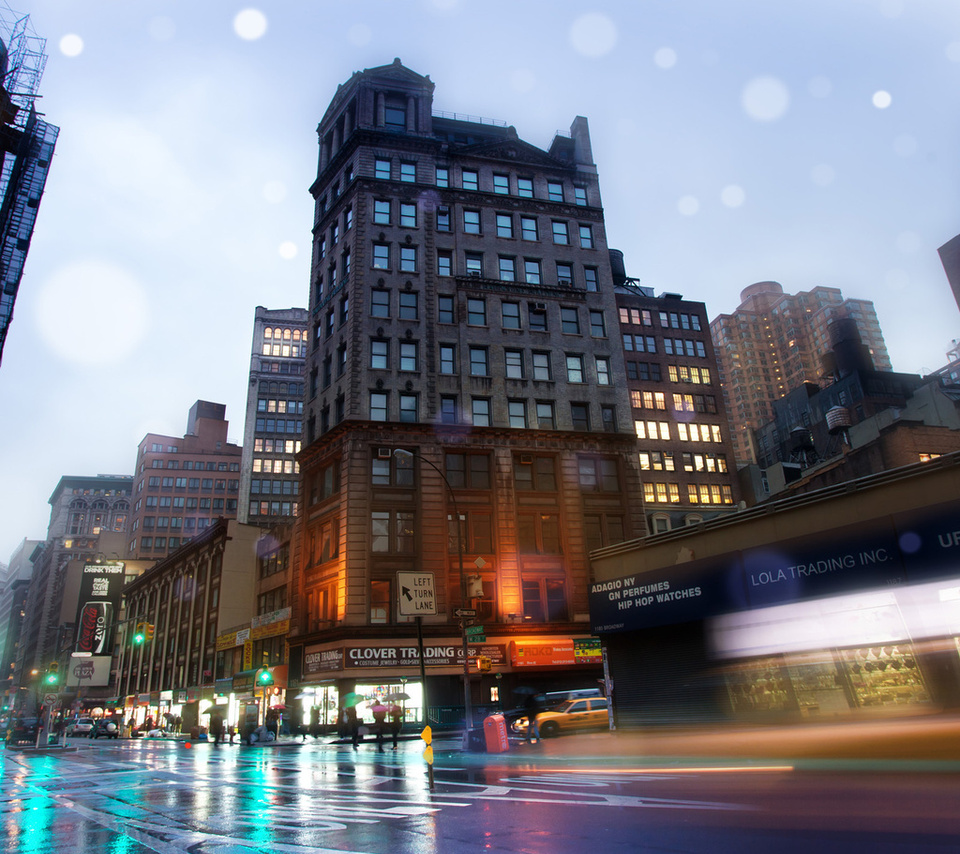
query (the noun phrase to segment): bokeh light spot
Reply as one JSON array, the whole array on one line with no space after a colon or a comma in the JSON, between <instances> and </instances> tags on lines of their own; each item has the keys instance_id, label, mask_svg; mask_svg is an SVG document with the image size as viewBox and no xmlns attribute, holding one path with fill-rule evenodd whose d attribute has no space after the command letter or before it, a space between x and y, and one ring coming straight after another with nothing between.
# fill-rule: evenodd
<instances>
[{"instance_id":1,"label":"bokeh light spot","mask_svg":"<svg viewBox=\"0 0 960 854\"><path fill-rule=\"evenodd\" d=\"M832 184L835 179L835 172L833 168L826 164L818 164L811 169L811 179L817 186L826 187Z\"/></svg>"},{"instance_id":2,"label":"bokeh light spot","mask_svg":"<svg viewBox=\"0 0 960 854\"><path fill-rule=\"evenodd\" d=\"M264 199L271 204L277 204L285 200L287 196L287 188L282 182L274 180L265 184L262 191Z\"/></svg>"},{"instance_id":3,"label":"bokeh light spot","mask_svg":"<svg viewBox=\"0 0 960 854\"><path fill-rule=\"evenodd\" d=\"M279 253L282 258L286 260L291 260L296 257L298 250L296 244L291 241L285 241L279 245Z\"/></svg>"},{"instance_id":4,"label":"bokeh light spot","mask_svg":"<svg viewBox=\"0 0 960 854\"><path fill-rule=\"evenodd\" d=\"M67 34L60 39L59 46L60 51L64 56L72 58L78 56L83 52L84 46L84 42L80 36L75 34Z\"/></svg>"},{"instance_id":5,"label":"bokeh light spot","mask_svg":"<svg viewBox=\"0 0 960 854\"><path fill-rule=\"evenodd\" d=\"M790 99L789 91L784 83L777 78L770 76L762 76L749 81L741 93L741 105L749 117L759 122L771 122L782 118L788 110Z\"/></svg>"},{"instance_id":6,"label":"bokeh light spot","mask_svg":"<svg viewBox=\"0 0 960 854\"><path fill-rule=\"evenodd\" d=\"M234 31L241 39L252 41L261 38L267 30L267 20L264 14L259 10L250 8L243 10L236 15L233 22Z\"/></svg>"},{"instance_id":7,"label":"bokeh light spot","mask_svg":"<svg viewBox=\"0 0 960 854\"><path fill-rule=\"evenodd\" d=\"M666 47L662 47L655 52L654 57L654 62L660 69L669 69L674 67L677 62L677 54L672 48Z\"/></svg>"},{"instance_id":8,"label":"bokeh light spot","mask_svg":"<svg viewBox=\"0 0 960 854\"><path fill-rule=\"evenodd\" d=\"M611 52L616 44L618 36L616 26L608 16L600 13L587 13L577 18L571 26L569 35L571 44L576 52L586 57L597 58L605 55Z\"/></svg>"},{"instance_id":9,"label":"bokeh light spot","mask_svg":"<svg viewBox=\"0 0 960 854\"><path fill-rule=\"evenodd\" d=\"M872 104L879 109L886 109L892 104L892 98L890 93L884 90L878 90L872 97Z\"/></svg>"},{"instance_id":10,"label":"bokeh light spot","mask_svg":"<svg viewBox=\"0 0 960 854\"><path fill-rule=\"evenodd\" d=\"M133 351L143 338L147 327L148 303L143 286L132 274L113 264L95 260L73 262L57 271L41 285L37 319L40 334L51 350L67 361L85 366L102 365L120 362ZM82 337L69 331L83 329Z\"/></svg>"},{"instance_id":11,"label":"bokeh light spot","mask_svg":"<svg viewBox=\"0 0 960 854\"><path fill-rule=\"evenodd\" d=\"M726 206L732 208L740 207L745 202L745 192L739 185L729 185L721 191L721 202Z\"/></svg>"},{"instance_id":12,"label":"bokeh light spot","mask_svg":"<svg viewBox=\"0 0 960 854\"><path fill-rule=\"evenodd\" d=\"M692 216L698 213L700 205L698 200L695 196L687 195L682 197L681 197L677 204L677 206L679 213L685 216Z\"/></svg>"}]
</instances>

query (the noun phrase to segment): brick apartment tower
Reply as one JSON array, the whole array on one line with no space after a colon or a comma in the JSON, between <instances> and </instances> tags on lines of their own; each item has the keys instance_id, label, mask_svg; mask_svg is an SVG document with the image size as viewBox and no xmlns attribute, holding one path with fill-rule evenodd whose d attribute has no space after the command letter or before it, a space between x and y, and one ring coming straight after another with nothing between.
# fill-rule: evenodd
<instances>
[{"instance_id":1,"label":"brick apartment tower","mask_svg":"<svg viewBox=\"0 0 960 854\"><path fill-rule=\"evenodd\" d=\"M225 405L199 400L189 410L186 433L181 437L147 433L138 446L134 482L133 509L130 524L127 559L163 558L221 518L236 519L240 488L241 446L228 442L227 435L229 424L225 417Z\"/></svg>"},{"instance_id":2,"label":"brick apartment tower","mask_svg":"<svg viewBox=\"0 0 960 854\"><path fill-rule=\"evenodd\" d=\"M453 612L463 606L477 611L507 691L512 679L556 678L533 667L517 674L510 644L534 637L566 641L588 633L589 549L645 534L640 479L598 180L586 119L576 117L569 136L557 135L547 151L521 140L512 126L432 112L434 83L395 62L356 73L338 89L318 128L320 144L309 311L314 324L307 363L300 530L292 586L291 677L352 690L357 678L418 680L416 667L351 669L353 649L415 637L414 617L399 614L397 571L433 573L438 613L422 626L431 642L457 646L461 630ZM463 702L459 665L430 667L431 704ZM591 665L568 673L598 675L595 657ZM462 538L464 574L460 574L458 548Z\"/></svg>"},{"instance_id":3,"label":"brick apartment tower","mask_svg":"<svg viewBox=\"0 0 960 854\"><path fill-rule=\"evenodd\" d=\"M823 372L821 359L832 347L830 323L846 316L854 320L877 370L890 371L892 367L872 301L851 298L845 299L838 288L818 287L795 295L785 294L780 283L770 281L753 284L741 291L741 303L732 314L721 314L710 323L710 330L718 356L723 393L731 426L737 463L740 467L757 461L751 432L773 418L772 403L806 381L818 383Z\"/></svg>"}]
</instances>

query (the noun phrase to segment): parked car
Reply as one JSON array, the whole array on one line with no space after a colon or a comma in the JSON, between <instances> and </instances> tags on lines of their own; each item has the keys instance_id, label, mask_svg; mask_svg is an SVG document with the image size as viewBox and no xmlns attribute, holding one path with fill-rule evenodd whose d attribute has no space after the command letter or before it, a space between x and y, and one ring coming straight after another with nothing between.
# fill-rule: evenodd
<instances>
[{"instance_id":1,"label":"parked car","mask_svg":"<svg viewBox=\"0 0 960 854\"><path fill-rule=\"evenodd\" d=\"M117 721L112 718L101 718L96 721L90 733L90 738L95 739L101 737L117 739L120 734L120 727Z\"/></svg>"},{"instance_id":2,"label":"parked car","mask_svg":"<svg viewBox=\"0 0 960 854\"><path fill-rule=\"evenodd\" d=\"M556 736L562 733L581 731L585 729L606 727L608 723L608 700L604 697L594 697L568 700L551 709L540 712L537 716L537 722L540 735L545 738ZM529 723L526 715L517 719L513 725L513 732L526 736Z\"/></svg>"},{"instance_id":3,"label":"parked car","mask_svg":"<svg viewBox=\"0 0 960 854\"><path fill-rule=\"evenodd\" d=\"M81 735L89 736L94 726L94 719L87 717L81 717L72 720L66 725L65 730L66 736Z\"/></svg>"},{"instance_id":4,"label":"parked car","mask_svg":"<svg viewBox=\"0 0 960 854\"><path fill-rule=\"evenodd\" d=\"M22 717L11 720L8 726L6 739L8 744L12 744L36 741L38 734L39 721L37 717Z\"/></svg>"}]
</instances>

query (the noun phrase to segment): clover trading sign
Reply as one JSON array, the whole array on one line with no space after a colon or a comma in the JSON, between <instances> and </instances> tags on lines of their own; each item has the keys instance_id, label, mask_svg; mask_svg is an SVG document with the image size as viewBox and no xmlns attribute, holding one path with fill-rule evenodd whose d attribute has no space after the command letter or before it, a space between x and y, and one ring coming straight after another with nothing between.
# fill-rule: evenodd
<instances>
[{"instance_id":1,"label":"clover trading sign","mask_svg":"<svg viewBox=\"0 0 960 854\"><path fill-rule=\"evenodd\" d=\"M400 616L431 616L436 615L437 611L433 573L397 572Z\"/></svg>"}]
</instances>

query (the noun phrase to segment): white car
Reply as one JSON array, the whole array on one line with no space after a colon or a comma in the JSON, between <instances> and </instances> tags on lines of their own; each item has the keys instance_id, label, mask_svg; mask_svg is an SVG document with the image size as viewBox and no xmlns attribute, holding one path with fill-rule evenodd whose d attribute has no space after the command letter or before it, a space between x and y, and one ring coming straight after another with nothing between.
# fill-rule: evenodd
<instances>
[{"instance_id":1,"label":"white car","mask_svg":"<svg viewBox=\"0 0 960 854\"><path fill-rule=\"evenodd\" d=\"M75 719L68 723L65 729L66 736L81 735L89 735L94 726L94 722L92 718L83 717Z\"/></svg>"}]
</instances>

